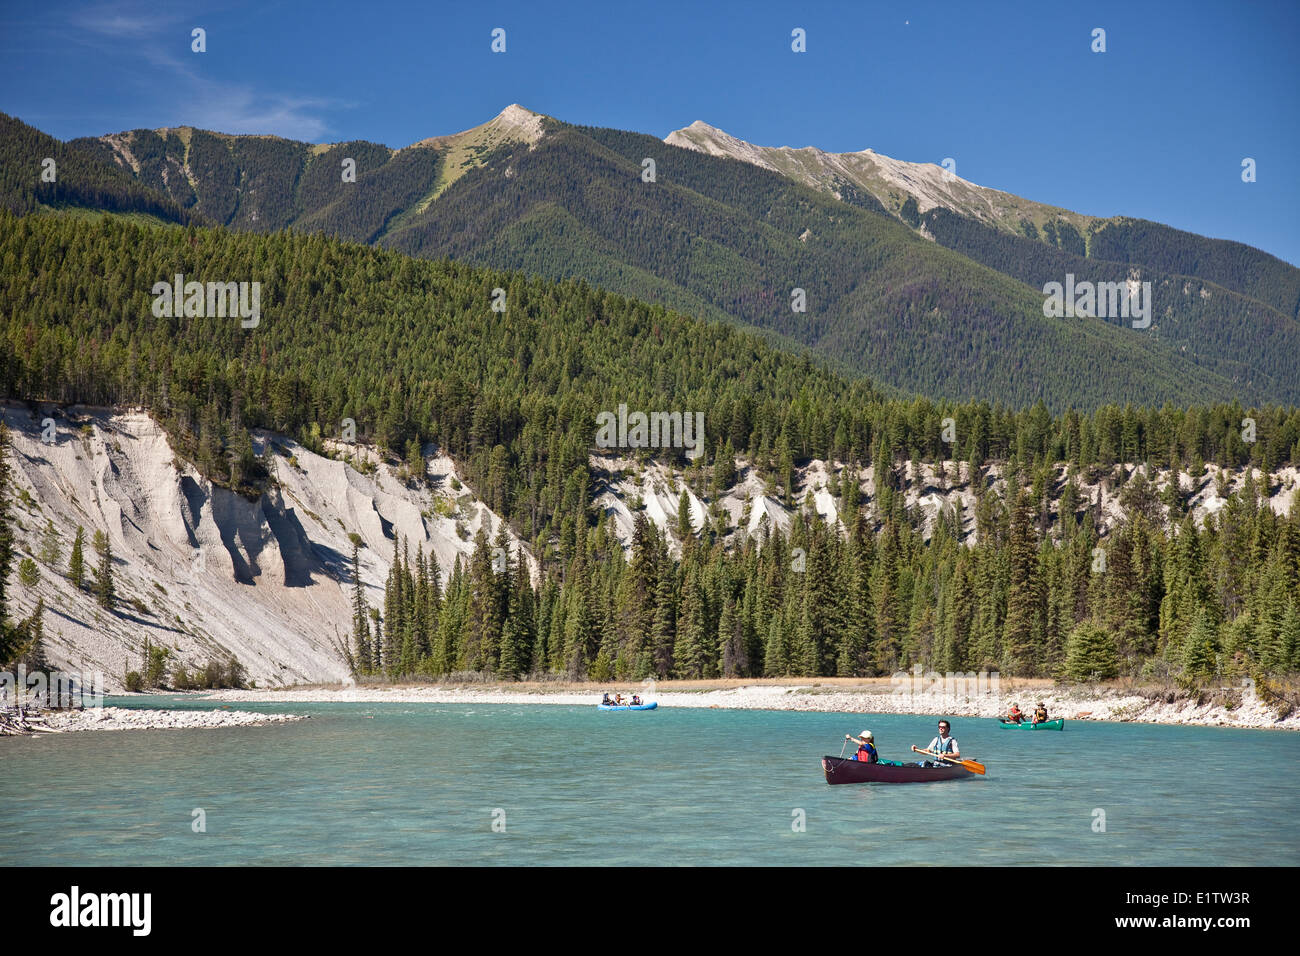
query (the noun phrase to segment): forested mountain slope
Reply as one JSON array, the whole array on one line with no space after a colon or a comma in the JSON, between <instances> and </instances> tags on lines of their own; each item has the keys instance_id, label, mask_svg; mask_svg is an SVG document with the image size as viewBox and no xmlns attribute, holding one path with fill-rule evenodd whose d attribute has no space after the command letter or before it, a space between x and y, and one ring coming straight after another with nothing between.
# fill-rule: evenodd
<instances>
[{"instance_id":1,"label":"forested mountain slope","mask_svg":"<svg viewBox=\"0 0 1300 956\"><path fill-rule=\"evenodd\" d=\"M64 539L81 513L135 551L131 598L104 627L125 634L122 614L185 629L185 652L200 661L231 582L204 584L212 607L189 619L176 602L149 594L154 547L185 556L184 514L236 585L299 588L292 605L344 621L347 535L354 530L387 556L385 598L362 596L381 618L350 634L357 672L618 675L880 674L919 660L966 669L999 666L1005 674L1163 672L1193 679L1294 668L1300 533L1293 496L1300 449L1300 410L1278 407L1102 407L1092 414L883 398L861 379L849 380L728 326L704 323L573 281L554 283L299 233L261 234L0 212L0 389L35 406L23 427L23 548L40 549L37 526L57 511ZM494 532L480 524L459 575L453 566L433 601L426 561L436 518L455 523L455 472L487 508L508 518L537 561L536 585L514 563L499 571ZM597 413L620 407L703 414L702 455L688 460L682 448L628 449L625 464L593 456ZM206 315L160 316L151 289L178 273L197 282L262 282L259 323ZM167 431L166 453L156 432L65 427L54 449L43 452L38 429L44 402L144 405ZM348 432L348 419L389 463L377 490L334 463L305 458ZM280 618L290 679L319 674L303 636ZM672 465L675 510L636 475ZM276 649L246 641L246 652L275 662ZM397 537L416 546L416 557L397 561ZM168 484L149 478L176 455ZM452 464L429 469L433 446ZM1097 574L1098 547L1111 570Z\"/></svg>"},{"instance_id":2,"label":"forested mountain slope","mask_svg":"<svg viewBox=\"0 0 1300 956\"><path fill-rule=\"evenodd\" d=\"M704 457L748 454L783 488L794 461L811 458L867 463L902 459L983 461L1015 454L1025 460L1217 462L1275 468L1300 456L1300 415L1292 408L1104 406L1091 415L1052 415L1041 405L1017 411L981 402L887 401L866 381L845 378L805 358L789 355L731 327L701 322L571 281L557 284L455 263L426 263L396 253L303 234L264 235L197 228L161 228L0 213L1 388L5 397L96 404L127 403L152 407L204 471L236 487L257 485L256 469L226 465L225 450L245 460L247 428L264 427L308 439L339 435L343 419L398 456L433 441L461 460L492 509L519 516L530 539L586 497L577 473L585 475L598 413L619 407L704 414ZM178 274L193 282L261 282L261 317L253 328L234 318L159 315L152 289Z\"/></svg>"},{"instance_id":3,"label":"forested mountain slope","mask_svg":"<svg viewBox=\"0 0 1300 956\"><path fill-rule=\"evenodd\" d=\"M361 140L318 146L271 136L232 135L185 127L155 130L139 129L100 137L72 140L68 146L131 173L145 184L171 197L180 207L197 210L213 222L235 228L267 232L291 226L362 242L372 242L405 216L424 209L434 197L479 163L485 154L503 145L535 141L542 133L544 118L513 105L489 122L461 133L427 139L400 150Z\"/></svg>"},{"instance_id":4,"label":"forested mountain slope","mask_svg":"<svg viewBox=\"0 0 1300 956\"><path fill-rule=\"evenodd\" d=\"M1259 252L1185 235L1160 258L1148 252L1163 239L1154 224L1108 221L1094 234L1089 223L1034 213L1024 227L1039 241L1017 236L1001 221L937 220L946 207L894 209L860 186L804 185L752 163L669 145L645 135L569 126L512 105L483 127L395 151L369 143L315 146L264 137L234 137L193 130L141 131L76 142L78 147L113 160L183 203L235 228L270 230L286 225L384 245L426 258L448 257L555 278L573 277L700 317L737 322L791 348L810 348L851 374L865 374L892 388L957 399L983 398L1025 405L1041 399L1054 409L1129 402L1294 401L1300 398L1300 325L1291 318L1300 292L1300 272ZM1151 329L1134 329L1122 320L1044 318L1042 283L1065 278L1021 261L1074 267L1090 241L1117 261L1086 274L1151 281L1156 300ZM357 182L343 182L339 170L343 159L356 159ZM1215 277L1188 283L1173 267ZM654 183L641 179L647 157L656 163ZM801 288L806 311L792 307Z\"/></svg>"},{"instance_id":5,"label":"forested mountain slope","mask_svg":"<svg viewBox=\"0 0 1300 956\"><path fill-rule=\"evenodd\" d=\"M1238 381L1203 366L1153 335L1091 318L1047 319L1041 293L921 239L893 218L850 206L747 164L666 146L649 137L607 130L564 128L529 146L500 151L382 242L417 256L456 258L558 278L573 275L648 300L663 301L665 282L675 290L669 303L708 316L691 302L701 302L743 323L807 345L855 370L897 387L950 398L993 397L1018 405L1042 399L1053 407L1093 407L1110 402L1193 401L1195 395L1228 398L1267 395L1254 381ZM656 159L656 183L642 182L642 160ZM806 296L806 312L791 307L796 288Z\"/></svg>"},{"instance_id":6,"label":"forested mountain slope","mask_svg":"<svg viewBox=\"0 0 1300 956\"><path fill-rule=\"evenodd\" d=\"M88 155L4 113L0 113L0 206L20 215L40 209L87 210L148 216L167 222L187 223L195 217L164 195L142 184L112 163Z\"/></svg>"},{"instance_id":7,"label":"forested mountain slope","mask_svg":"<svg viewBox=\"0 0 1300 956\"><path fill-rule=\"evenodd\" d=\"M1151 283L1151 334L1208 369L1239 384L1244 390L1257 389L1289 402L1300 400L1300 323L1267 304L1201 278L1083 256L1020 236L1012 235L938 207L921 216L921 228L938 243L1038 289L1072 274L1075 284L1124 282L1136 275ZM1131 319L1116 315L1108 320L1121 327L1129 326Z\"/></svg>"},{"instance_id":8,"label":"forested mountain slope","mask_svg":"<svg viewBox=\"0 0 1300 956\"><path fill-rule=\"evenodd\" d=\"M1208 238L1153 222L1120 215L1108 217L1089 216L974 184L935 163L914 163L893 159L869 149L852 153L829 153L816 148L764 147L742 141L701 121L669 134L664 142L758 165L851 202L884 209L916 228L931 210L943 210L1006 235L1021 236L1077 256L1114 263L1140 265L1164 274L1199 278L1261 302L1291 318L1300 317L1300 269L1262 251L1242 243Z\"/></svg>"}]
</instances>

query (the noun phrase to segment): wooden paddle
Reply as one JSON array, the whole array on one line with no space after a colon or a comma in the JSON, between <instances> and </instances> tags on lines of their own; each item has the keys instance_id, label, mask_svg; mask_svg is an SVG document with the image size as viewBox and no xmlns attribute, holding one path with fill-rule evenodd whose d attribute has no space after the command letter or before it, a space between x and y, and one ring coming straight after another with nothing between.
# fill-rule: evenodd
<instances>
[{"instance_id":1,"label":"wooden paddle","mask_svg":"<svg viewBox=\"0 0 1300 956\"><path fill-rule=\"evenodd\" d=\"M914 745L910 748L915 752L925 754L931 756L960 765L969 771L979 774L986 774L986 769L984 765L972 760L966 760L917 748Z\"/></svg>"}]
</instances>

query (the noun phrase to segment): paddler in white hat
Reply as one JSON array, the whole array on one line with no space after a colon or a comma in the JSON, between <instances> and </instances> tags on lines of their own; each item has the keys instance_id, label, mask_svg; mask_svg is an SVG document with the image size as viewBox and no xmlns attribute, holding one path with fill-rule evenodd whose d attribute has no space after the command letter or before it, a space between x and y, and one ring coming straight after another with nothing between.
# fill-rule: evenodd
<instances>
[{"instance_id":1,"label":"paddler in white hat","mask_svg":"<svg viewBox=\"0 0 1300 956\"><path fill-rule=\"evenodd\" d=\"M846 735L846 739L855 740L859 743L859 747L852 759L869 763L875 763L879 761L878 753L875 747L873 733L869 730L864 730L856 738Z\"/></svg>"}]
</instances>

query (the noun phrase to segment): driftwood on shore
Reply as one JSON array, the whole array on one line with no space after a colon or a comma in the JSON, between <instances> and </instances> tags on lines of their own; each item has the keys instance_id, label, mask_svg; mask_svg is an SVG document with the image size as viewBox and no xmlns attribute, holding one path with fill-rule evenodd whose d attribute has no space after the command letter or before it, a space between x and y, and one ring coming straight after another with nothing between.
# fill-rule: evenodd
<instances>
[{"instance_id":1,"label":"driftwood on shore","mask_svg":"<svg viewBox=\"0 0 1300 956\"><path fill-rule=\"evenodd\" d=\"M49 726L46 717L40 710L33 708L10 707L0 709L0 736L30 735L37 733L61 733L59 729Z\"/></svg>"}]
</instances>

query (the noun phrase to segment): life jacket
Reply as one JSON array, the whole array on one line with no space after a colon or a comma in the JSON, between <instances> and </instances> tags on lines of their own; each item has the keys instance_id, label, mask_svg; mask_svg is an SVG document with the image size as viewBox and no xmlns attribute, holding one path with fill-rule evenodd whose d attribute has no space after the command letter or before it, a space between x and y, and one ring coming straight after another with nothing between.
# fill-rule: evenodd
<instances>
[{"instance_id":1,"label":"life jacket","mask_svg":"<svg viewBox=\"0 0 1300 956\"><path fill-rule=\"evenodd\" d=\"M1034 720L1037 722L1045 722L1048 720L1047 711L1041 708L1036 711Z\"/></svg>"},{"instance_id":2,"label":"life jacket","mask_svg":"<svg viewBox=\"0 0 1300 956\"><path fill-rule=\"evenodd\" d=\"M878 761L878 754L873 745L860 745L854 759L863 762L874 763Z\"/></svg>"},{"instance_id":3,"label":"life jacket","mask_svg":"<svg viewBox=\"0 0 1300 956\"><path fill-rule=\"evenodd\" d=\"M946 739L940 735L937 735L938 745L937 752L942 753L952 753L952 746L954 738L949 735Z\"/></svg>"}]
</instances>

